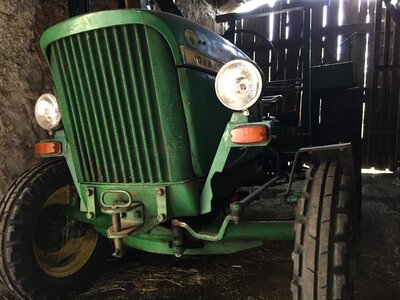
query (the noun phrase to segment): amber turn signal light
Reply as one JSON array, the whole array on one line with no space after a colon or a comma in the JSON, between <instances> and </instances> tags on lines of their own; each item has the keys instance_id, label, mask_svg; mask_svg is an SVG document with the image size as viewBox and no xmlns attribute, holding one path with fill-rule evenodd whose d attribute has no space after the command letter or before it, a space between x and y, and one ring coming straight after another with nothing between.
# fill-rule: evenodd
<instances>
[{"instance_id":1,"label":"amber turn signal light","mask_svg":"<svg viewBox=\"0 0 400 300\"><path fill-rule=\"evenodd\" d=\"M246 126L242 126L235 128L231 131L231 142L234 143L241 144L245 144L262 143L267 141L268 137L268 128L267 126L259 125L250 125Z\"/></svg>"},{"instance_id":2,"label":"amber turn signal light","mask_svg":"<svg viewBox=\"0 0 400 300\"><path fill-rule=\"evenodd\" d=\"M61 143L56 141L50 141L46 142L42 142L35 144L35 154L40 155L45 155L60 154L61 152Z\"/></svg>"}]
</instances>

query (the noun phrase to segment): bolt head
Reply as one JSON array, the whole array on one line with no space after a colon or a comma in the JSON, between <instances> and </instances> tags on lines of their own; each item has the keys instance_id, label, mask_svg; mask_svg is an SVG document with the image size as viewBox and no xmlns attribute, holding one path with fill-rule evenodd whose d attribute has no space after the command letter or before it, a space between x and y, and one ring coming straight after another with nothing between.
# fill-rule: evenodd
<instances>
[{"instance_id":1,"label":"bolt head","mask_svg":"<svg viewBox=\"0 0 400 300\"><path fill-rule=\"evenodd\" d=\"M164 190L160 188L159 187L156 191L156 195L159 196L163 196L164 194Z\"/></svg>"},{"instance_id":2,"label":"bolt head","mask_svg":"<svg viewBox=\"0 0 400 300\"><path fill-rule=\"evenodd\" d=\"M93 220L94 218L94 213L90 212L87 212L86 214L86 218L89 220Z\"/></svg>"},{"instance_id":3,"label":"bolt head","mask_svg":"<svg viewBox=\"0 0 400 300\"><path fill-rule=\"evenodd\" d=\"M85 195L89 197L90 196L92 195L92 190L88 189L86 189L85 194Z\"/></svg>"},{"instance_id":4,"label":"bolt head","mask_svg":"<svg viewBox=\"0 0 400 300\"><path fill-rule=\"evenodd\" d=\"M157 221L160 222L164 222L166 219L166 215L164 214L159 214L157 217Z\"/></svg>"}]
</instances>

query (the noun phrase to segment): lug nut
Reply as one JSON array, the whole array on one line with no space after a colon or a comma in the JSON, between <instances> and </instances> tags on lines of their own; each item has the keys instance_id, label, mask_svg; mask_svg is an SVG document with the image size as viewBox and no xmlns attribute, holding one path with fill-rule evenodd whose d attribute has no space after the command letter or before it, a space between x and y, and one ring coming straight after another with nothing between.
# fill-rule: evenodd
<instances>
[{"instance_id":1,"label":"lug nut","mask_svg":"<svg viewBox=\"0 0 400 300\"><path fill-rule=\"evenodd\" d=\"M161 197L162 196L164 195L164 190L160 188L159 187L156 191L156 195Z\"/></svg>"}]
</instances>

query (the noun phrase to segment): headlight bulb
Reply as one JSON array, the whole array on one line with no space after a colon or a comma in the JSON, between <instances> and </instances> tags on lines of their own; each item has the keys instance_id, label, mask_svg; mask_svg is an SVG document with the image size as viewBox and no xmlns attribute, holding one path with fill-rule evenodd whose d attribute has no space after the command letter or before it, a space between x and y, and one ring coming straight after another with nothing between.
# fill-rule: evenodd
<instances>
[{"instance_id":1,"label":"headlight bulb","mask_svg":"<svg viewBox=\"0 0 400 300\"><path fill-rule=\"evenodd\" d=\"M222 104L231 109L236 110L244 110L250 107L258 100L261 95L262 89L262 74L258 67L251 62L244 60L233 60L224 65L218 73L215 82L215 87L217 95Z\"/></svg>"},{"instance_id":2,"label":"headlight bulb","mask_svg":"<svg viewBox=\"0 0 400 300\"><path fill-rule=\"evenodd\" d=\"M37 101L35 105L35 111L34 109L35 117L37 122L42 128L47 130L51 130L57 127L61 120L61 115L57 101L55 97L51 94L46 93L40 96Z\"/></svg>"}]
</instances>

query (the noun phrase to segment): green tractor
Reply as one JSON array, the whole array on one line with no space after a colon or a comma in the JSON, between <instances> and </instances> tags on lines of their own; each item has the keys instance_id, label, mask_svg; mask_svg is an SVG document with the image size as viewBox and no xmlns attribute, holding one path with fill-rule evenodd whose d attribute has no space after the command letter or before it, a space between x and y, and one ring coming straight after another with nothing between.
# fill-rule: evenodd
<instances>
[{"instance_id":1,"label":"green tractor","mask_svg":"<svg viewBox=\"0 0 400 300\"><path fill-rule=\"evenodd\" d=\"M86 14L69 19L48 29L41 38L41 47L51 70L57 95L45 94L38 99L35 108L35 116L39 125L51 133L51 138L35 145L35 152L47 160L25 172L12 184L0 203L0 279L13 295L22 299L54 299L87 288L112 244L114 257L123 257L126 247L166 255L228 254L260 246L264 240L294 240L292 288L293 299L346 299L352 296L353 275L352 266L358 204L354 181L354 168L350 143L299 148L295 151L284 151L279 143L282 124L263 110L274 105L278 97L266 96L263 90L266 84L262 70L229 41L197 24L169 13L134 9L126 9ZM280 220L252 220L245 210L255 201L268 189L283 184L286 190L275 196L292 208L292 217ZM301 188L294 188L294 181L304 182Z\"/></svg>"}]
</instances>

